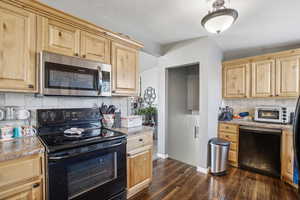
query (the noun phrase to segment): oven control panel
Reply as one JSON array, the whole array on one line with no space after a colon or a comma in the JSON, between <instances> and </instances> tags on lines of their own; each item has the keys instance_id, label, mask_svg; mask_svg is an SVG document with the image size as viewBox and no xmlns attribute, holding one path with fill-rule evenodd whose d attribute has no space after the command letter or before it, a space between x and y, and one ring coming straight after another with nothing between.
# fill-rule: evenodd
<instances>
[{"instance_id":1,"label":"oven control panel","mask_svg":"<svg viewBox=\"0 0 300 200\"><path fill-rule=\"evenodd\" d=\"M37 115L38 125L40 126L44 126L52 124L61 123L68 123L92 121L100 120L101 117L100 112L98 108L81 108L79 109L45 109L37 110Z\"/></svg>"}]
</instances>

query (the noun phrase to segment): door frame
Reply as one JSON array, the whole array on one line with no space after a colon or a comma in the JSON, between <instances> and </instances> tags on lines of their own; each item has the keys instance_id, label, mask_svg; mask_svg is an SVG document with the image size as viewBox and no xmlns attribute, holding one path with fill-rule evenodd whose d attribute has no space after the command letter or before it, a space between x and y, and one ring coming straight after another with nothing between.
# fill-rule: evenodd
<instances>
[{"instance_id":1,"label":"door frame","mask_svg":"<svg viewBox=\"0 0 300 200\"><path fill-rule=\"evenodd\" d=\"M168 105L167 107L169 100L168 94L169 78L169 70L176 68L189 67L189 66L198 65L199 71L199 79L200 77L201 70L201 66L200 62L193 62L189 63L173 66L163 68L163 77L164 87L162 87L161 95L165 96L162 100L163 105L160 105L161 109L160 109L162 113L159 114L159 118L161 123L160 129L158 136L158 152L165 152L163 153L158 153L159 158L160 157L165 158L169 157L168 152L168 129L169 131L168 122L169 121L168 114ZM200 85L199 87L199 95L201 94L200 91ZM200 99L199 97L199 107L200 107ZM198 163L196 159L194 163ZM199 113L200 115L200 110L201 108L199 108ZM199 83L200 84L200 80Z\"/></svg>"}]
</instances>

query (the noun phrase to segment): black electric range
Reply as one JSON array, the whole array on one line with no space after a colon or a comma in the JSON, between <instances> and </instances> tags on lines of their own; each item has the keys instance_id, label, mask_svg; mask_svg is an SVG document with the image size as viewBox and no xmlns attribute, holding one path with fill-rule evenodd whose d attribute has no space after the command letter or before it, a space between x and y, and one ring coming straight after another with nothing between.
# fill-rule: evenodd
<instances>
[{"instance_id":1,"label":"black electric range","mask_svg":"<svg viewBox=\"0 0 300 200\"><path fill-rule=\"evenodd\" d=\"M121 133L106 129L101 126L101 115L99 109L95 108L85 108L83 109L43 109L37 111L38 129L38 135L46 148L47 152L47 194L49 200L89 199L118 200L126 199L126 135Z\"/></svg>"}]
</instances>

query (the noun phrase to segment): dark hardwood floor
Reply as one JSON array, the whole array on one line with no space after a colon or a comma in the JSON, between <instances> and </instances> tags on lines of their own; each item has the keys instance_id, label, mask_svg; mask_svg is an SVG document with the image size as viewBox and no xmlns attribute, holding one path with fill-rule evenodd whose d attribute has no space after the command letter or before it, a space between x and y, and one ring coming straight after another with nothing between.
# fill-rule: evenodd
<instances>
[{"instance_id":1,"label":"dark hardwood floor","mask_svg":"<svg viewBox=\"0 0 300 200\"><path fill-rule=\"evenodd\" d=\"M172 159L161 159L154 161L153 182L149 189L130 199L131 200L299 200L300 197L295 189L277 179L238 169L234 168L230 168L227 176L218 177L207 175L197 172L195 168L191 166Z\"/></svg>"}]
</instances>

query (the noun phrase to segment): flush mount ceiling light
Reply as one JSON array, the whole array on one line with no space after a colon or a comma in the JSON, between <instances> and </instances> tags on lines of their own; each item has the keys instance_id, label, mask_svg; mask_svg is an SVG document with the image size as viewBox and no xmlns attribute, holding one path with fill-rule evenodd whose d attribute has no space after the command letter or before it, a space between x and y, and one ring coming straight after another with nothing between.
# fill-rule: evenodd
<instances>
[{"instance_id":1,"label":"flush mount ceiling light","mask_svg":"<svg viewBox=\"0 0 300 200\"><path fill-rule=\"evenodd\" d=\"M238 12L234 9L226 8L225 5L225 1L223 0L215 0L213 4L212 3L213 10L208 13L202 20L201 23L204 28L209 32L218 34L228 29L236 20L238 16Z\"/></svg>"}]
</instances>

